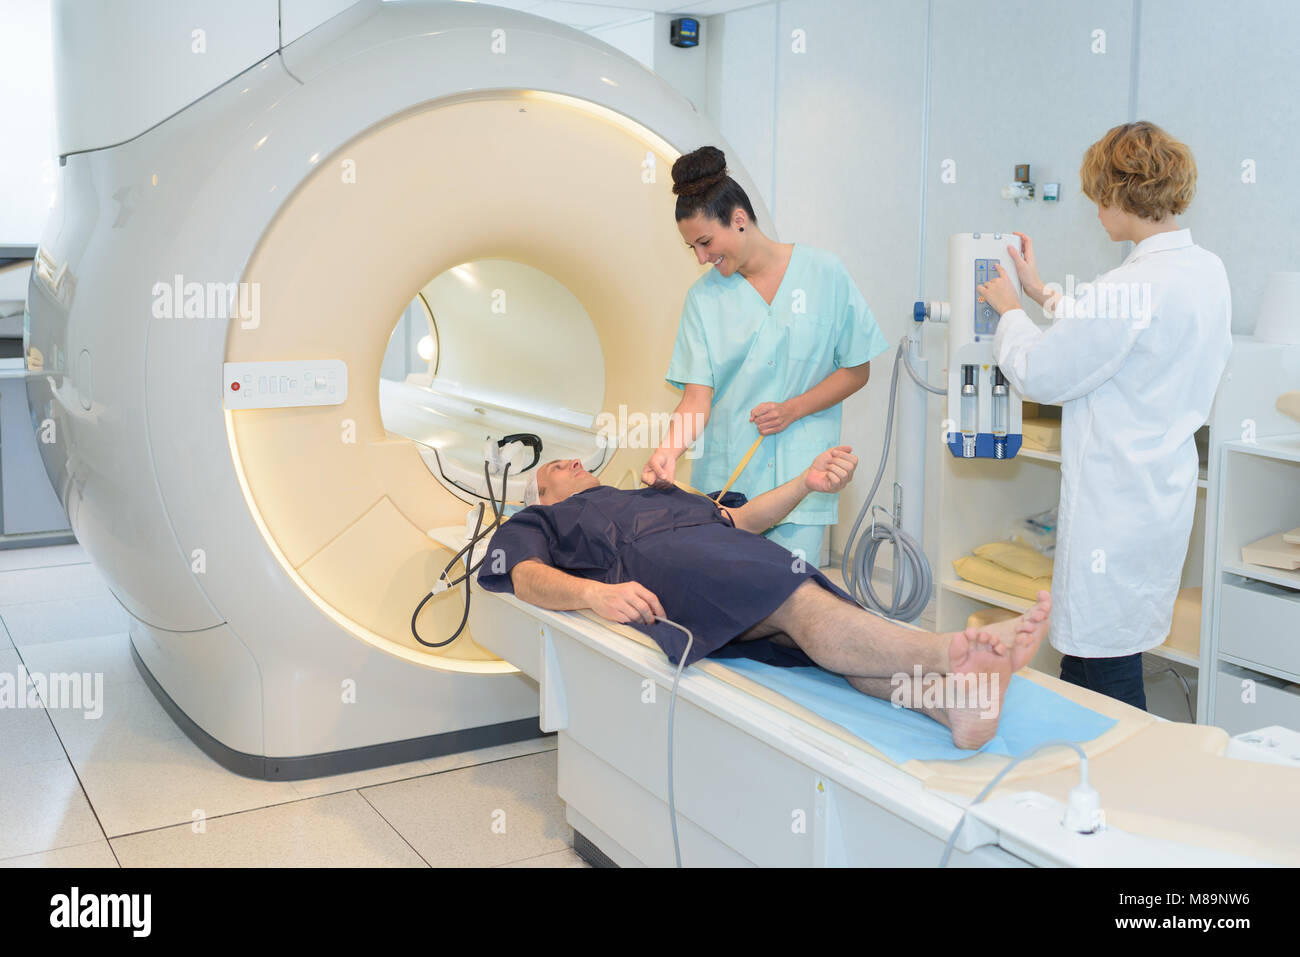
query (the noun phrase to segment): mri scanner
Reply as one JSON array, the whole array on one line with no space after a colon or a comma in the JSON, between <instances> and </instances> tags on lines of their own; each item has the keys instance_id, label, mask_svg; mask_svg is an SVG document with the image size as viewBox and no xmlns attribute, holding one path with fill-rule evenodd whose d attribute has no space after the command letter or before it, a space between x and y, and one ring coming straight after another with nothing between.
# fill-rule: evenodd
<instances>
[{"instance_id":1,"label":"mri scanner","mask_svg":"<svg viewBox=\"0 0 1300 957\"><path fill-rule=\"evenodd\" d=\"M612 483L641 466L649 450L597 443L594 412L670 413L677 395L663 383L683 294L701 271L675 229L669 169L680 152L723 140L696 109L649 70L589 36L519 12L467 3L242 0L144 10L56 5L60 188L30 281L26 330L29 398L45 465L79 539L130 616L130 640L142 674L175 719L212 758L246 776L304 778L558 732L559 787L583 852L622 864L670 863L665 765L667 693L673 675L661 653L632 630L529 606L510 596L475 594L469 632L446 648L427 649L412 638L409 615L465 538L465 515L482 493L473 464L485 439L531 431L553 452L577 450ZM1223 731L1161 723L1079 689L1057 689L1123 721L1085 749L1113 826L1102 836L1064 832L1059 809L1077 775L1073 754L1034 758L967 816L972 796L1000 765L997 758L895 765L866 743L708 660L681 679L677 795L685 863L933 863L957 822L968 817L954 863L1298 862L1294 817L1260 795L1295 796L1292 768L1229 759ZM456 318L517 289L510 268L544 276L553 285L519 300L545 311L564 308L591 330L556 375L585 377L587 392L512 405L510 368L495 384L450 375L452 341L479 342ZM463 607L454 589L426 606L421 632L446 633ZM436 337L427 368L384 370L410 343ZM731 173L759 203L749 175L733 165ZM1201 798L1181 793L1193 773ZM204 60L194 53L205 16Z\"/></svg>"},{"instance_id":2,"label":"mri scanner","mask_svg":"<svg viewBox=\"0 0 1300 957\"><path fill-rule=\"evenodd\" d=\"M261 777L307 777L539 735L534 683L469 635L434 654L411 638L409 616L452 553L428 537L428 529L461 522L475 497L455 494L426 459L441 444L481 449L484 433L539 432L552 452L582 444L594 455L593 412L502 409L489 396L428 393L424 417L401 422L416 402L392 402L396 432L384 429L380 371L395 325L420 292L456 267L480 275L494 263L520 264L551 278L591 320L591 342L572 344L601 408L671 412L676 396L662 381L684 290L701 272L674 228L670 168L680 150L719 139L693 106L642 65L578 31L515 11L462 3L356 3L281 46L278 4L246 1L167 12L142 3L135 23L119 7L56 6L60 186L28 294L28 394L47 469L80 540L129 614L132 648L188 731L228 768ZM249 66L223 77L204 61L209 87L182 105L160 101L148 116L139 105L188 80L147 74L168 43L189 53L193 24L209 24L206 57L238 45ZM461 616L454 592L427 606L419 629L437 635ZM603 462L602 473L638 468L645 450L622 449Z\"/></svg>"}]
</instances>

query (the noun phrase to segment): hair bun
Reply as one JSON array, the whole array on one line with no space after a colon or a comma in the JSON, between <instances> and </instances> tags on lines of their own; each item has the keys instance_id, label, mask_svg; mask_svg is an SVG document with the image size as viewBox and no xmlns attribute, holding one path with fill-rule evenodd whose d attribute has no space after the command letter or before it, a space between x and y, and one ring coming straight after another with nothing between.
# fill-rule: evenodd
<instances>
[{"instance_id":1,"label":"hair bun","mask_svg":"<svg viewBox=\"0 0 1300 957\"><path fill-rule=\"evenodd\" d=\"M688 197L703 194L728 178L724 152L712 146L704 146L679 157L672 167L673 191L675 195Z\"/></svg>"}]
</instances>

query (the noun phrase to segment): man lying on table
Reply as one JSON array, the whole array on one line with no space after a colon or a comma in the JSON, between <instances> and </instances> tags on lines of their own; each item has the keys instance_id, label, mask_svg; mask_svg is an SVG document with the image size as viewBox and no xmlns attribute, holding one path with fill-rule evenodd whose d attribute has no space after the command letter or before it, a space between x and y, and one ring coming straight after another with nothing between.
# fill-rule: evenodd
<instances>
[{"instance_id":1,"label":"man lying on table","mask_svg":"<svg viewBox=\"0 0 1300 957\"><path fill-rule=\"evenodd\" d=\"M502 525L492 538L477 581L488 591L512 592L524 601L553 611L591 609L606 620L629 624L653 638L675 665L686 645L686 636L657 617L677 622L694 633L687 665L702 657L749 657L780 666L815 665L842 676L861 693L884 699L919 666L923 674L978 679L993 690L994 702L965 701L962 707L917 707L949 729L958 748L979 748L995 734L1003 695L1012 673L1027 664L1047 630L1051 595L1041 591L1036 605L1019 618L943 635L905 627L863 609L814 567L759 533L778 523L810 492L838 493L849 483L858 462L848 446L839 446L820 454L801 476L738 507L722 507L707 498L677 488L622 490L603 485L575 459L546 462L536 470L525 497L530 504ZM903 699L919 704L927 700L918 689Z\"/></svg>"}]
</instances>

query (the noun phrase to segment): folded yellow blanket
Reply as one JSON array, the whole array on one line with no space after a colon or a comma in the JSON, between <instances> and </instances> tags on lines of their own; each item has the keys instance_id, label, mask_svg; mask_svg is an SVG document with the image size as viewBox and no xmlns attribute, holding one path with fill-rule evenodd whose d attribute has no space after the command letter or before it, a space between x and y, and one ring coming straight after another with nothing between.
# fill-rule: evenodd
<instances>
[{"instance_id":1,"label":"folded yellow blanket","mask_svg":"<svg viewBox=\"0 0 1300 957\"><path fill-rule=\"evenodd\" d=\"M959 576L964 580L1008 594L1035 601L1039 590L1051 590L1051 577L1032 577L1011 571L1004 567L980 557L972 556L965 556L953 561L954 568Z\"/></svg>"},{"instance_id":2,"label":"folded yellow blanket","mask_svg":"<svg viewBox=\"0 0 1300 957\"><path fill-rule=\"evenodd\" d=\"M1024 543L1012 541L1002 541L979 546L974 551L974 555L991 562L1017 574L1032 578L1051 577L1053 569L1053 559Z\"/></svg>"},{"instance_id":3,"label":"folded yellow blanket","mask_svg":"<svg viewBox=\"0 0 1300 957\"><path fill-rule=\"evenodd\" d=\"M1061 420L1046 418L1027 418L1022 420L1023 447L1029 449L1040 451L1059 452L1061 448Z\"/></svg>"}]
</instances>

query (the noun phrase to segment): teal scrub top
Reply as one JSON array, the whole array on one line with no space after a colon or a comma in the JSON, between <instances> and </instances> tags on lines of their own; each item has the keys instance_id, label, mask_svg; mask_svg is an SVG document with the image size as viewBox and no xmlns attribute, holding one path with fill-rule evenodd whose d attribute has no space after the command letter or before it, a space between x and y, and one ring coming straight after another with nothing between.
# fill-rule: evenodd
<instances>
[{"instance_id":1,"label":"teal scrub top","mask_svg":"<svg viewBox=\"0 0 1300 957\"><path fill-rule=\"evenodd\" d=\"M688 289L666 380L679 389L690 383L713 388L712 408L707 426L688 456L693 456L691 485L706 493L721 489L759 433L748 416L761 402L780 402L808 391L838 368L862 365L889 348L868 305L837 255L797 243L771 306L738 271L727 278L711 268ZM784 431L767 436L733 488L752 498L800 475L817 455L840 442L841 403L793 422ZM784 521L812 525L834 524L838 520L836 495L812 492Z\"/></svg>"}]
</instances>

